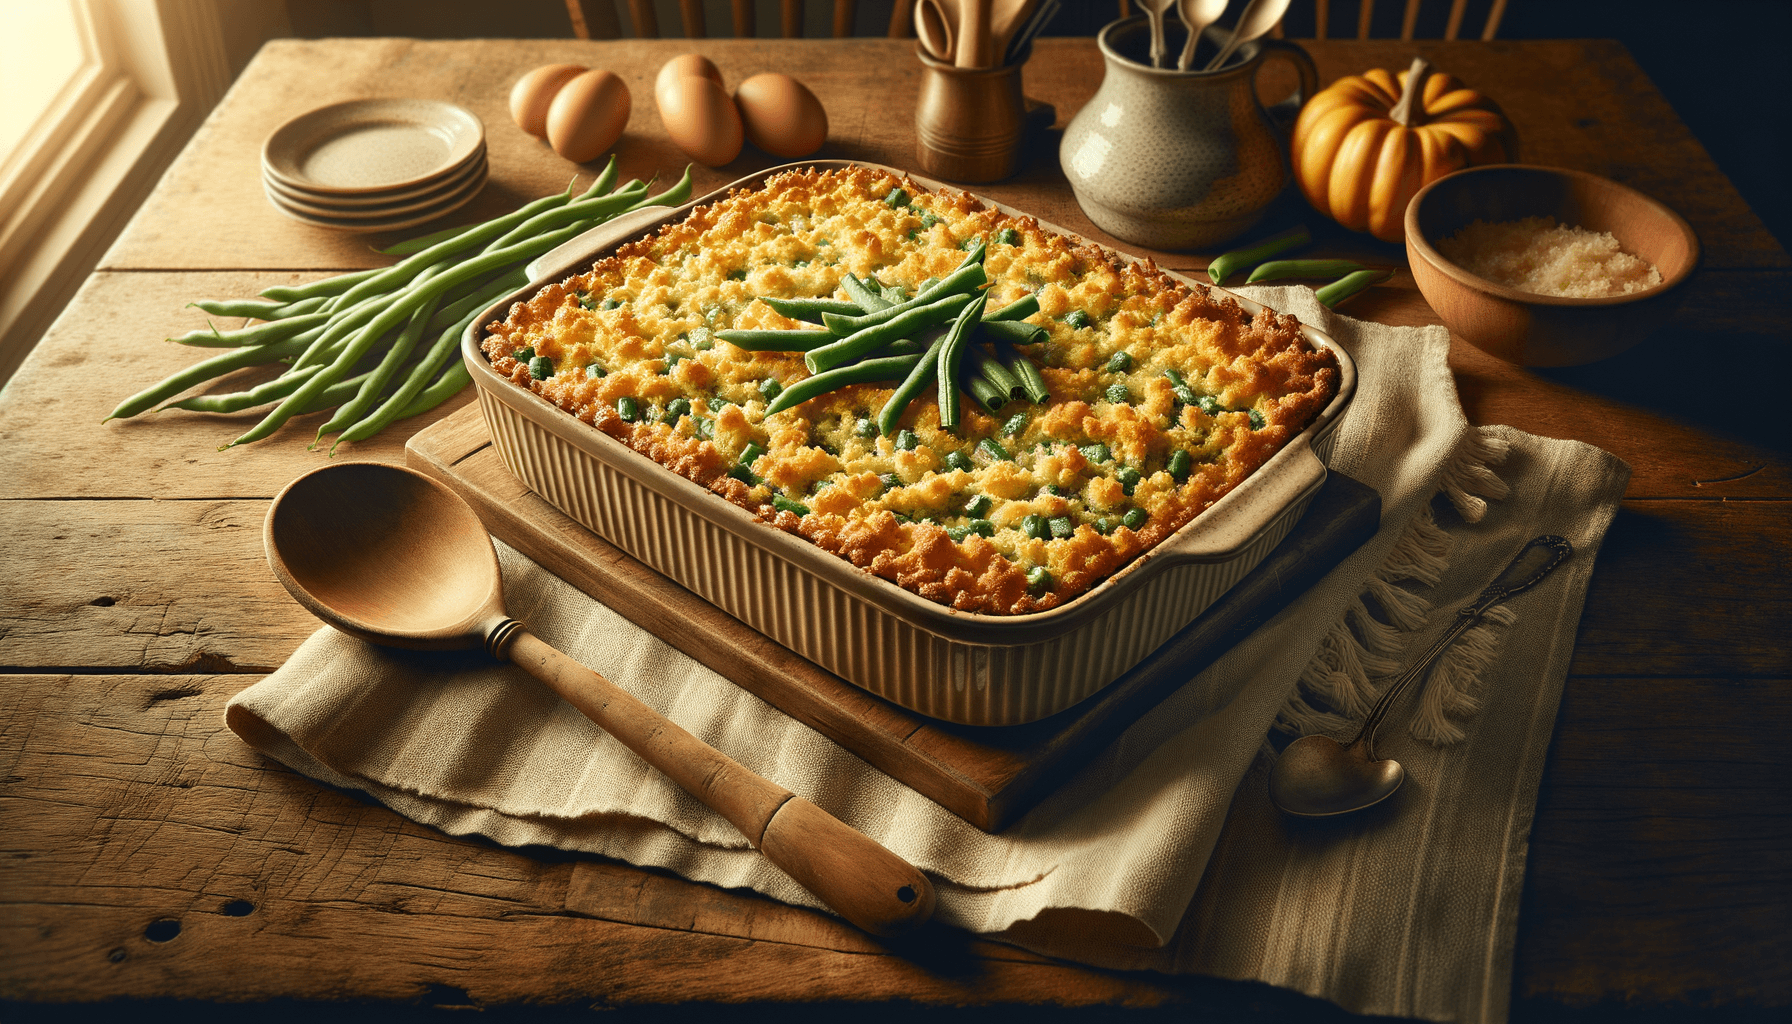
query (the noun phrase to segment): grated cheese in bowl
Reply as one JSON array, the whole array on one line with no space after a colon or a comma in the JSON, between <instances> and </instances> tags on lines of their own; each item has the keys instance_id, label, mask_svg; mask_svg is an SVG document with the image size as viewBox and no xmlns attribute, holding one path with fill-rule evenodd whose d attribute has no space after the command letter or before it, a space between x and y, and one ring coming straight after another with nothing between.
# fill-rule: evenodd
<instances>
[{"instance_id":1,"label":"grated cheese in bowl","mask_svg":"<svg viewBox=\"0 0 1792 1024\"><path fill-rule=\"evenodd\" d=\"M1642 258L1623 251L1612 234L1558 224L1553 217L1529 217L1514 221L1490 223L1478 219L1436 245L1445 257L1471 273L1501 285L1541 295L1577 298L1596 298L1630 294L1660 285L1663 279L1657 268Z\"/></svg>"}]
</instances>

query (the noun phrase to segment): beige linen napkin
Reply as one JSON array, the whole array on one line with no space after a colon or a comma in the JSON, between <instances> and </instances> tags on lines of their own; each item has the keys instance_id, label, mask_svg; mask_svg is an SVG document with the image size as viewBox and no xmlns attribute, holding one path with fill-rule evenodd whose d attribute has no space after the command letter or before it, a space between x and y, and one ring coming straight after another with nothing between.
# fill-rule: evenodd
<instances>
[{"instance_id":1,"label":"beige linen napkin","mask_svg":"<svg viewBox=\"0 0 1792 1024\"><path fill-rule=\"evenodd\" d=\"M1263 980L1334 1000L1352 1010L1476 1021L1504 1019L1529 817L1594 555L1628 477L1625 466L1596 448L1467 426L1453 389L1444 330L1390 328L1331 315L1302 288L1262 288L1252 296L1333 334L1358 360L1360 392L1339 433L1332 466L1375 487L1384 498L1382 530L1326 579L1140 720L1061 789L1001 835L985 835L499 544L510 612L552 643L763 775L812 800L925 870L938 882L941 921L1088 963ZM226 721L246 742L328 784L364 791L405 815L448 832L595 853L816 907L815 899L762 859L725 821L687 796L519 670L466 656L380 650L325 628L304 643L284 667L231 700ZM1577 555L1480 639L1481 662L1464 677L1486 706L1472 718L1453 702L1464 742L1438 749L1384 728L1384 748L1412 772L1406 789L1383 809L1330 825L1301 828L1279 819L1263 797L1264 740L1276 718L1337 725L1294 694L1303 679L1318 700L1344 668L1397 664L1390 651L1417 650L1536 533L1568 535ZM1394 626L1361 621L1366 586L1396 604ZM1373 635L1363 656L1331 650L1344 628ZM1505 452L1497 479L1485 464Z\"/></svg>"}]
</instances>

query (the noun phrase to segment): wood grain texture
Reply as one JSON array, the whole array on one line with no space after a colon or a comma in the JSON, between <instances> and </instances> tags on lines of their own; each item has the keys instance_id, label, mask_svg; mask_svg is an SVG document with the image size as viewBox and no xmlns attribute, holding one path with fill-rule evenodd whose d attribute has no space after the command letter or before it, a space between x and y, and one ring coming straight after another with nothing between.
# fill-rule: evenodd
<instances>
[{"instance_id":1,"label":"wood grain texture","mask_svg":"<svg viewBox=\"0 0 1792 1024\"><path fill-rule=\"evenodd\" d=\"M741 1001L1155 1007L1176 1015L1339 1020L1335 1008L1261 986L1083 970L951 934L922 949L888 949L824 916L622 865L443 836L296 775L250 751L221 725L223 701L286 657L315 626L261 566L257 525L273 492L323 457L304 452L303 426L241 451L214 451L238 426L173 412L153 423L97 423L118 399L196 358L158 340L203 322L183 303L383 262L365 243L287 221L265 204L254 181L260 140L289 116L334 100L404 91L462 101L487 122L494 178L463 219L490 216L565 185L575 168L511 126L502 102L517 74L552 60L616 67L637 100L622 148L624 177L682 168L645 97L664 59L694 47L716 59L730 83L771 66L803 78L827 104L834 128L823 154L912 166L915 62L910 41L417 42L370 39L271 43L232 89L57 325L0 398L0 1000L376 999L388 1005L609 1006ZM1519 127L1525 160L1601 173L1656 196L1693 222L1707 255L1680 314L1661 334L1609 362L1571 371L1525 372L1457 344L1451 362L1470 418L1599 445L1633 465L1630 493L1598 559L1533 828L1513 990L1521 1016L1561 1018L1595 1006L1603 1019L1756 1019L1791 1002L1787 822L1789 484L1783 375L1792 323L1792 264L1619 44L1599 41L1459 43L1310 43L1323 81L1424 56L1498 99ZM1090 40L1042 40L1024 75L1028 94L1055 105L1063 125L1101 80ZM1017 177L978 191L1097 238L1066 189L1050 134ZM1351 301L1350 315L1397 325L1436 323L1406 274ZM1399 250L1320 226L1313 250L1396 267ZM733 166L696 171L700 191L773 162L749 149ZM413 423L348 455L398 461ZM1168 267L1202 269L1212 254L1156 254Z\"/></svg>"},{"instance_id":2,"label":"wood grain texture","mask_svg":"<svg viewBox=\"0 0 1792 1024\"><path fill-rule=\"evenodd\" d=\"M1581 1004L1613 998L1636 1004L1682 1001L1695 1007L1792 1005L1792 860L1787 859L1785 828L1792 806L1786 783L1792 772L1792 678L1577 676L1568 680L1532 831L1530 863L1519 919L1516 996L1541 996ZM1648 914L1614 915L1605 909L1620 902L1652 908Z\"/></svg>"},{"instance_id":3,"label":"wood grain texture","mask_svg":"<svg viewBox=\"0 0 1792 1024\"><path fill-rule=\"evenodd\" d=\"M902 957L823 915L627 867L533 850L533 855L435 833L361 799L317 785L261 757L222 727L223 703L255 676L13 676L0 696L8 856L0 870L0 999L89 1001L123 996L237 1000L295 997L408 1001L441 987L457 989L473 1004L649 1004L691 1000L903 999L923 1004L978 1002L1151 1005L1177 1000L1188 984L1074 968L957 936L936 939L965 960L929 968L924 957Z\"/></svg>"}]
</instances>

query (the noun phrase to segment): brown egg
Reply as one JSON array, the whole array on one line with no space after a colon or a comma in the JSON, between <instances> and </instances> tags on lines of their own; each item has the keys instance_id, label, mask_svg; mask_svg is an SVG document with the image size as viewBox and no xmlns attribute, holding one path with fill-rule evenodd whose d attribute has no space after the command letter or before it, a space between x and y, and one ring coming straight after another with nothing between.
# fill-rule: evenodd
<instances>
[{"instance_id":1,"label":"brown egg","mask_svg":"<svg viewBox=\"0 0 1792 1024\"><path fill-rule=\"evenodd\" d=\"M683 76L670 82L661 97L660 112L670 139L693 160L712 167L729 163L739 154L743 141L743 128L736 106L719 84L707 77Z\"/></svg>"},{"instance_id":2,"label":"brown egg","mask_svg":"<svg viewBox=\"0 0 1792 1024\"><path fill-rule=\"evenodd\" d=\"M656 78L655 89L656 103L664 106L664 96L667 86L678 78L688 76L708 78L720 86L725 88L724 80L718 68L707 58L699 54L691 53L672 58L661 69Z\"/></svg>"},{"instance_id":3,"label":"brown egg","mask_svg":"<svg viewBox=\"0 0 1792 1024\"><path fill-rule=\"evenodd\" d=\"M556 152L567 159L581 163L590 162L612 147L620 137L629 119L631 100L626 84L616 75L606 70L596 69L579 74L564 85L550 104L546 119L546 136Z\"/></svg>"},{"instance_id":4,"label":"brown egg","mask_svg":"<svg viewBox=\"0 0 1792 1024\"><path fill-rule=\"evenodd\" d=\"M806 157L824 145L828 129L827 115L819 100L802 83L784 74L769 72L749 77L738 86L735 96L747 139L757 147L772 155L790 158Z\"/></svg>"},{"instance_id":5,"label":"brown egg","mask_svg":"<svg viewBox=\"0 0 1792 1024\"><path fill-rule=\"evenodd\" d=\"M547 113L554 97L567 82L587 70L584 66L569 64L549 64L532 70L517 80L510 94L509 106L512 117L523 130L532 135L545 138Z\"/></svg>"}]
</instances>

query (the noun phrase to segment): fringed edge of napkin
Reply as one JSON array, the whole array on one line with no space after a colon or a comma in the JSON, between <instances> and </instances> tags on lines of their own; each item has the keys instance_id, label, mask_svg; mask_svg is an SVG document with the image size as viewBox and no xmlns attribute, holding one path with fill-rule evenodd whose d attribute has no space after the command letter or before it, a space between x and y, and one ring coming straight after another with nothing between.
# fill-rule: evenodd
<instances>
[{"instance_id":1,"label":"fringed edge of napkin","mask_svg":"<svg viewBox=\"0 0 1792 1024\"><path fill-rule=\"evenodd\" d=\"M1278 730L1296 735L1325 734L1344 741L1353 735L1389 678L1402 669L1400 657L1415 633L1426 628L1434 610L1434 602L1407 586L1435 587L1449 567L1454 540L1437 522L1429 500L1394 542L1389 554L1326 634L1274 724ZM1499 652L1501 638L1516 619L1508 608L1494 607L1449 647L1433 669L1409 729L1414 738L1440 746L1460 742L1466 735L1455 721L1469 717L1481 706L1475 692L1482 674ZM1492 468L1506 460L1510 442L1483 428L1470 428L1443 472L1433 497L1445 495L1463 521L1478 522L1485 516L1490 502L1502 500L1510 490Z\"/></svg>"}]
</instances>

